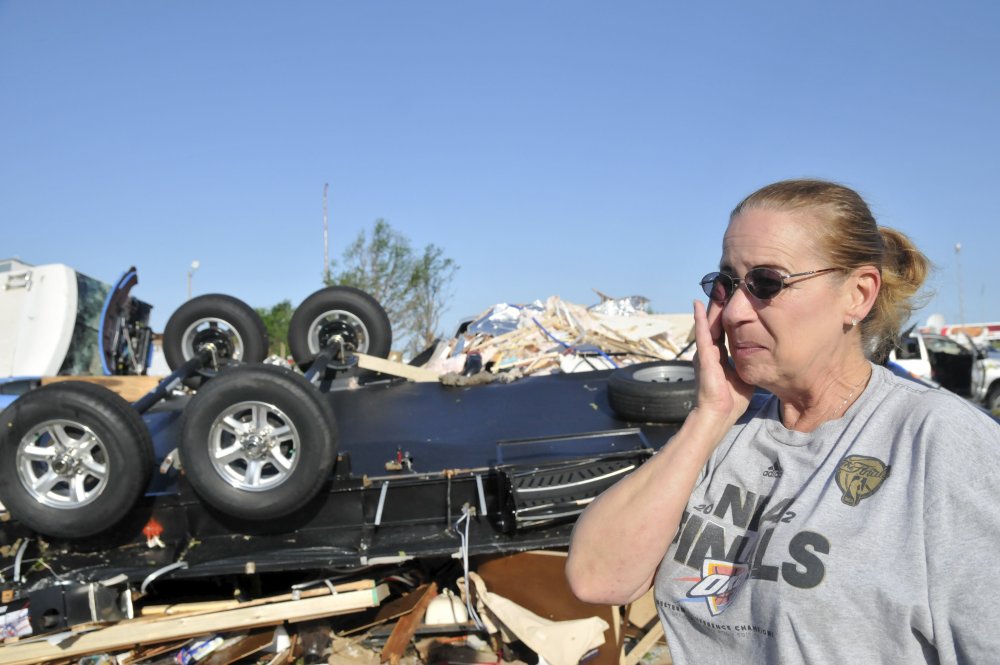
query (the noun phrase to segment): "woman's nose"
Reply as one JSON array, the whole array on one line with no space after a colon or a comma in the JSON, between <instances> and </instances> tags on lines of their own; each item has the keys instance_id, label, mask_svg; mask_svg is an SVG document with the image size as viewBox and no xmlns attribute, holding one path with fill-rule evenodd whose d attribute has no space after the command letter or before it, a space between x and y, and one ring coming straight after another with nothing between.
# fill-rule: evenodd
<instances>
[{"instance_id":1,"label":"woman's nose","mask_svg":"<svg viewBox=\"0 0 1000 665\"><path fill-rule=\"evenodd\" d=\"M751 300L752 296L747 293L745 285L741 283L734 291L732 295L725 304L722 314L723 325L739 323L756 317L756 311Z\"/></svg>"}]
</instances>

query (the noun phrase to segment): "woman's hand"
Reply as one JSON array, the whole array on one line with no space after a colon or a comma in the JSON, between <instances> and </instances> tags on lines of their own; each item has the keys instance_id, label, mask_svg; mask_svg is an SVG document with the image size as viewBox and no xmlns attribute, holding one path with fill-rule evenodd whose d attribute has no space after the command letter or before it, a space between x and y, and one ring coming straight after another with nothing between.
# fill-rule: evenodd
<instances>
[{"instance_id":1,"label":"woman's hand","mask_svg":"<svg viewBox=\"0 0 1000 665\"><path fill-rule=\"evenodd\" d=\"M723 419L732 425L746 410L754 390L753 386L743 381L730 363L721 316L723 307L711 301L707 313L703 302L694 301L695 339L697 350L694 360L697 386L697 412Z\"/></svg>"},{"instance_id":2,"label":"woman's hand","mask_svg":"<svg viewBox=\"0 0 1000 665\"><path fill-rule=\"evenodd\" d=\"M575 525L565 572L574 592L581 600L592 603L622 605L639 598L652 584L658 567L679 527L692 491L710 456L748 405L754 388L741 380L729 363L718 305L706 312L704 305L695 302L695 329L698 351L694 363L697 381L697 405L668 443L636 470L603 492L586 509Z\"/></svg>"}]
</instances>

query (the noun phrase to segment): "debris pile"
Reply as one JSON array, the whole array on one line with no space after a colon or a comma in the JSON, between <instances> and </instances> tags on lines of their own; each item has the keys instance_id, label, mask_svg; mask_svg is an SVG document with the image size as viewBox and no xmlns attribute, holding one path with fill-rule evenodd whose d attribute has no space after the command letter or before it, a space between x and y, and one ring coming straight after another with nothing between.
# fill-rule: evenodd
<instances>
[{"instance_id":1,"label":"debris pile","mask_svg":"<svg viewBox=\"0 0 1000 665\"><path fill-rule=\"evenodd\" d=\"M132 618L79 624L29 637L8 638L0 648L0 662L12 664L87 665L248 664L332 663L339 665L482 663L522 662L573 665L584 661L593 665L650 665L670 662L650 593L625 608L580 603L564 583L564 552L536 551L504 556L488 556L473 561L474 569L457 570L453 560L436 570L414 563L365 570L368 577L338 584L294 585L292 592L249 600L219 600L154 604L155 596L135 600Z\"/></svg>"},{"instance_id":2,"label":"debris pile","mask_svg":"<svg viewBox=\"0 0 1000 665\"><path fill-rule=\"evenodd\" d=\"M556 296L527 305L498 304L485 311L452 339L438 344L423 367L442 375L473 375L483 372L495 374L513 372L519 376L609 369L654 360L689 359L693 354L693 317L689 314L649 314L646 310L648 301L641 297L614 299L599 293L603 302L589 308L564 301Z\"/></svg>"}]
</instances>

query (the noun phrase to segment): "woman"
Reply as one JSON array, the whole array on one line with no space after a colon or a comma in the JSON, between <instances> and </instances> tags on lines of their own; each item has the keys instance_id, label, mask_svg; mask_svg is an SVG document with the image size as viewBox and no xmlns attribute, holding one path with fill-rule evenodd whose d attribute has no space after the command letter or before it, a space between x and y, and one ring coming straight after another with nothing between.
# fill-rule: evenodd
<instances>
[{"instance_id":1,"label":"woman","mask_svg":"<svg viewBox=\"0 0 1000 665\"><path fill-rule=\"evenodd\" d=\"M950 392L925 389L868 360L884 360L912 309L911 303L928 270L928 261L901 232L877 226L865 202L849 188L823 181L799 180L771 184L746 198L733 212L724 238L720 269L702 280L709 304L694 303L698 403L674 437L640 469L602 494L582 515L574 532L566 573L577 596L589 602L625 604L653 587L674 663L827 663L996 662L1000 657L1000 604L992 597L989 572L1000 544L1000 426ZM750 402L756 386L772 394Z\"/></svg>"}]
</instances>

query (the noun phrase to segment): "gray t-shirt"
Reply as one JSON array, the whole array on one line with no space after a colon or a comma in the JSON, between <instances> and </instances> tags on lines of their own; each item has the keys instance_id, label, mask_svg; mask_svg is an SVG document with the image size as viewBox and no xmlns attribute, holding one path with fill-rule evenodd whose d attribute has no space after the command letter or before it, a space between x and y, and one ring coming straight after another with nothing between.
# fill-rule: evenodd
<instances>
[{"instance_id":1,"label":"gray t-shirt","mask_svg":"<svg viewBox=\"0 0 1000 665\"><path fill-rule=\"evenodd\" d=\"M773 396L737 424L711 457L691 497L680 527L655 578L655 598L674 662L679 665L715 663L1000 663L1000 607L990 582L1000 546L1000 426L959 397L941 390L929 390L873 365L873 376L865 391L843 416L805 434L784 428Z\"/></svg>"}]
</instances>

